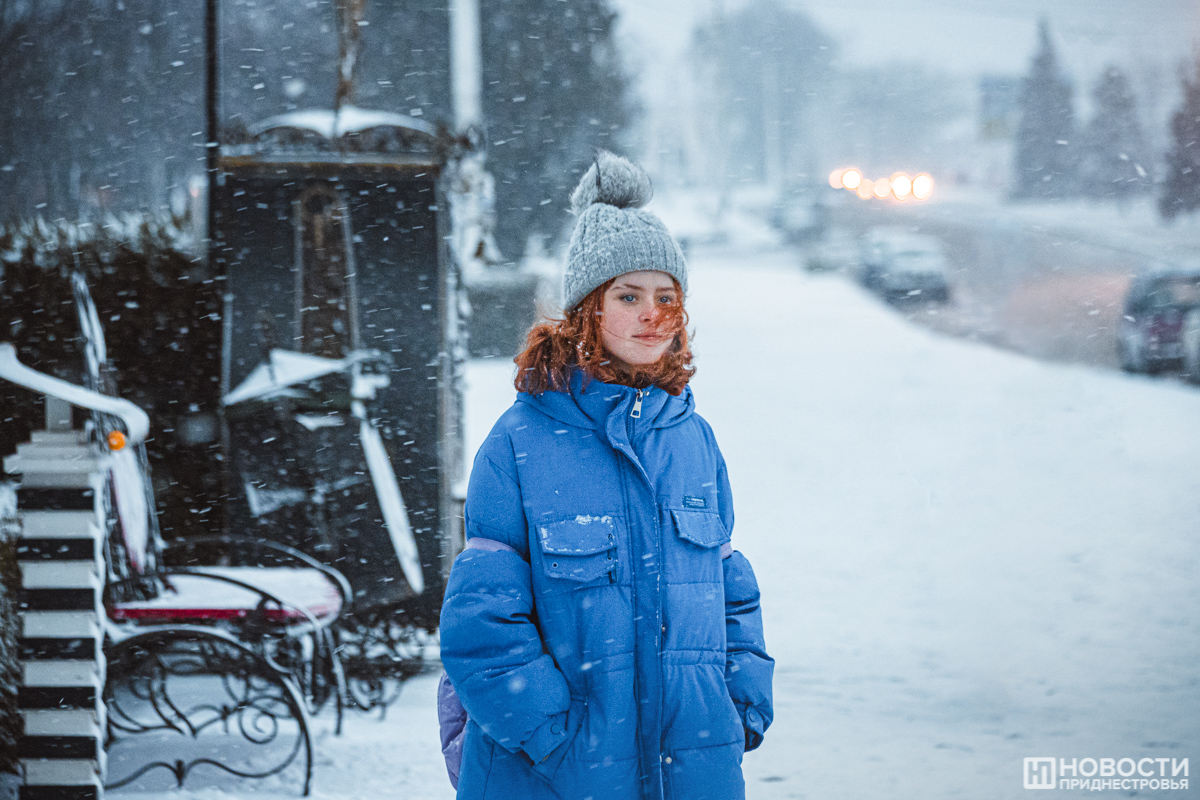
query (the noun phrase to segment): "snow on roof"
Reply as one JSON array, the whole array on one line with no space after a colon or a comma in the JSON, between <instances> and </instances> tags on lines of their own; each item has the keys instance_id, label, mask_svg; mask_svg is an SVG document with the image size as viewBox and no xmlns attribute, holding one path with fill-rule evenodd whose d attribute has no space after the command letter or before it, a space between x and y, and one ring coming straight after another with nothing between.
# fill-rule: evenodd
<instances>
[{"instance_id":1,"label":"snow on roof","mask_svg":"<svg viewBox=\"0 0 1200 800\"><path fill-rule=\"evenodd\" d=\"M372 128L389 126L417 130L432 136L436 134L435 127L422 120L407 115L352 106L343 106L338 112L328 109L302 109L270 117L250 126L250 133L256 136L273 129L286 127L310 130L330 139L338 138L349 133L356 133Z\"/></svg>"}]
</instances>

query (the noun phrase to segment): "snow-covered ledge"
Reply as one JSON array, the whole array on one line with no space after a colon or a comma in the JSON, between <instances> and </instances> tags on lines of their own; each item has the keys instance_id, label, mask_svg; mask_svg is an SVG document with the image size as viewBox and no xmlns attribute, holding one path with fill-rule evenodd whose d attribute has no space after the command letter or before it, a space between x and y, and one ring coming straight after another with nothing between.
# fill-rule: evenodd
<instances>
[{"instance_id":1,"label":"snow-covered ledge","mask_svg":"<svg viewBox=\"0 0 1200 800\"><path fill-rule=\"evenodd\" d=\"M371 128L386 127L402 128L418 131L432 137L436 135L436 127L427 122L409 115L370 109L364 109L353 106L344 106L336 111L329 109L301 109L274 116L251 125L248 129L252 135L258 136L275 129L292 128L311 131L331 140L352 133L360 133Z\"/></svg>"},{"instance_id":2,"label":"snow-covered ledge","mask_svg":"<svg viewBox=\"0 0 1200 800\"><path fill-rule=\"evenodd\" d=\"M126 435L128 445L134 445L144 440L149 430L149 419L145 412L129 401L104 395L34 370L20 363L14 346L9 343L0 343L0 377L28 389L73 405L114 416L122 421L126 429Z\"/></svg>"}]
</instances>

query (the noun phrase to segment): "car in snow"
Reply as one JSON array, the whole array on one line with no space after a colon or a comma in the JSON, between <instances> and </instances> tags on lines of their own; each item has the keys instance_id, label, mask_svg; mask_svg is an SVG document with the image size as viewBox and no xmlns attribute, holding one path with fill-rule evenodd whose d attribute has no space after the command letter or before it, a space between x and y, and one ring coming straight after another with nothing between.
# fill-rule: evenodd
<instances>
[{"instance_id":1,"label":"car in snow","mask_svg":"<svg viewBox=\"0 0 1200 800\"><path fill-rule=\"evenodd\" d=\"M1133 279L1125 298L1118 340L1119 353L1122 370L1137 373L1150 373L1184 366L1186 339L1197 337L1197 324L1185 325L1193 311L1200 308L1200 266L1183 269L1157 269Z\"/></svg>"},{"instance_id":2,"label":"car in snow","mask_svg":"<svg viewBox=\"0 0 1200 800\"><path fill-rule=\"evenodd\" d=\"M856 243L851 233L841 228L834 228L826 231L825 235L809 249L805 257L805 269L810 272L827 272L852 268L857 261L858 250Z\"/></svg>"},{"instance_id":3,"label":"car in snow","mask_svg":"<svg viewBox=\"0 0 1200 800\"><path fill-rule=\"evenodd\" d=\"M891 242L912 235L904 228L889 226L871 228L860 237L857 276L859 282L866 288L873 290L878 288L880 276L886 268L887 258Z\"/></svg>"},{"instance_id":4,"label":"car in snow","mask_svg":"<svg viewBox=\"0 0 1200 800\"><path fill-rule=\"evenodd\" d=\"M889 301L908 300L928 300L945 303L950 297L947 259L941 243L935 236L910 233L901 229L887 227L873 229L864 235L860 243L860 264L859 277L864 286L878 293Z\"/></svg>"},{"instance_id":5,"label":"car in snow","mask_svg":"<svg viewBox=\"0 0 1200 800\"><path fill-rule=\"evenodd\" d=\"M1181 337L1183 354L1181 371L1183 376L1192 383L1200 383L1200 307L1193 308L1185 315Z\"/></svg>"},{"instance_id":6,"label":"car in snow","mask_svg":"<svg viewBox=\"0 0 1200 800\"><path fill-rule=\"evenodd\" d=\"M795 244L804 244L819 239L826 228L829 214L827 208L810 194L800 191L786 192L774 204L770 212L770 221L773 227L780 231L788 242Z\"/></svg>"}]
</instances>

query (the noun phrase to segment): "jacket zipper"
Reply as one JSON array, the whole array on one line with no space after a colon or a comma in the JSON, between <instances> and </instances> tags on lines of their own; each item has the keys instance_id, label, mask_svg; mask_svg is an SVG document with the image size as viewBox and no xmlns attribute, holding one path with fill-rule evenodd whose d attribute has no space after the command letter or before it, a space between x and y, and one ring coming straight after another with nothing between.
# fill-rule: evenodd
<instances>
[{"instance_id":1,"label":"jacket zipper","mask_svg":"<svg viewBox=\"0 0 1200 800\"><path fill-rule=\"evenodd\" d=\"M638 389L634 402L628 415L626 420L627 426L627 437L629 445L632 449L634 436L634 420L640 418L642 410L642 400L649 390Z\"/></svg>"},{"instance_id":2,"label":"jacket zipper","mask_svg":"<svg viewBox=\"0 0 1200 800\"><path fill-rule=\"evenodd\" d=\"M631 604L635 614L635 630L634 643L635 653L634 658L636 671L637 658L636 615L638 606L637 599L637 577L633 556L633 542L632 525L629 529L630 553L630 578ZM642 764L645 746L640 724L635 732L638 746L639 773L643 772L646 766ZM620 473L622 489L624 496L624 508L628 509L632 507L628 482L628 475L624 469ZM640 716L641 706L639 682L635 674L633 684L633 690L635 706ZM639 778L639 783L643 782Z\"/></svg>"},{"instance_id":3,"label":"jacket zipper","mask_svg":"<svg viewBox=\"0 0 1200 800\"><path fill-rule=\"evenodd\" d=\"M649 394L649 389L638 389L627 419L627 435L630 449L633 449L634 420L641 417L643 398ZM661 797L665 797L669 793L665 790L668 777L661 761L662 742L658 741L656 748L660 753L659 769ZM656 554L660 571L663 557L661 542L662 536L656 512L655 519L655 529L658 546ZM659 682L660 690L663 683L661 672L663 639L656 634L658 644L657 648L660 671ZM636 575L631 574L631 598L634 608L637 609ZM640 712L641 704L637 680L634 684L635 703ZM629 507L629 488L623 477L622 481L627 507ZM659 712L660 734L663 716L662 699L661 695ZM655 489L651 483L649 486L652 496ZM639 745L639 761L641 757L643 748ZM637 737L641 738L640 725ZM661 618L655 622L661 626ZM661 593L659 599L661 604Z\"/></svg>"}]
</instances>

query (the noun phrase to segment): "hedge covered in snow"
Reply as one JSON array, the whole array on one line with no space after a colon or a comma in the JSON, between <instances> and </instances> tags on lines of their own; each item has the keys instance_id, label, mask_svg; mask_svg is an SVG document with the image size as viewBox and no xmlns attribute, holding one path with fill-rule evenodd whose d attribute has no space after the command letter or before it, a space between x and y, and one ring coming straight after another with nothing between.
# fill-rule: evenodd
<instances>
[{"instance_id":1,"label":"hedge covered in snow","mask_svg":"<svg viewBox=\"0 0 1200 800\"><path fill-rule=\"evenodd\" d=\"M69 275L78 270L85 275L103 326L118 393L146 410L153 422L148 447L164 536L219 531L219 456L214 423L219 401L221 282L210 274L206 258L200 257L175 220L132 214L100 223L48 223L40 219L0 228L0 341L12 341L26 365L74 382L81 381L83 358ZM30 393L6 383L0 386L0 455L10 454L42 421L42 402Z\"/></svg>"},{"instance_id":2,"label":"hedge covered in snow","mask_svg":"<svg viewBox=\"0 0 1200 800\"><path fill-rule=\"evenodd\" d=\"M209 274L207 261L191 252L192 245L173 221L146 216L129 216L100 223L69 224L35 220L0 228L0 340L14 343L24 364L74 382L81 381L83 358L70 277L77 270L85 275L103 326L118 392L149 412L153 427L147 444L164 536L220 531L218 441L176 436L180 429L196 430L195 420L214 420L219 398L220 332L220 283ZM15 709L16 617L12 597L14 570L14 545L0 529L0 698L0 772L14 770L13 755L21 721ZM0 380L0 457L11 453L45 420L41 397ZM202 430L216 430L206 422Z\"/></svg>"}]
</instances>

